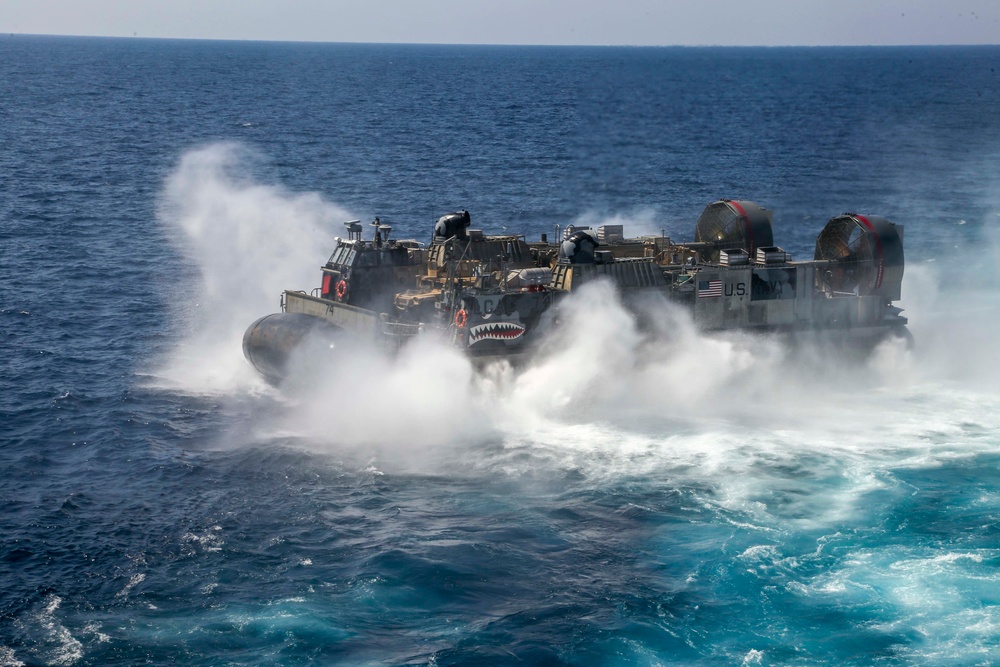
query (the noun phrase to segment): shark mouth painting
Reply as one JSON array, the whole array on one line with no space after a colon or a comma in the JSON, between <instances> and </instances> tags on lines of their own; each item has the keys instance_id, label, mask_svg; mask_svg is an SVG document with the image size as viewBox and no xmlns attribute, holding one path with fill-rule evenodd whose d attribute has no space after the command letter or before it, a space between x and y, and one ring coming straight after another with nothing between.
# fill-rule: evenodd
<instances>
[{"instance_id":1,"label":"shark mouth painting","mask_svg":"<svg viewBox=\"0 0 1000 667\"><path fill-rule=\"evenodd\" d=\"M505 321L478 325L470 328L469 345L473 345L484 340L493 340L508 341L516 339L522 336L525 332L525 327L516 323Z\"/></svg>"}]
</instances>

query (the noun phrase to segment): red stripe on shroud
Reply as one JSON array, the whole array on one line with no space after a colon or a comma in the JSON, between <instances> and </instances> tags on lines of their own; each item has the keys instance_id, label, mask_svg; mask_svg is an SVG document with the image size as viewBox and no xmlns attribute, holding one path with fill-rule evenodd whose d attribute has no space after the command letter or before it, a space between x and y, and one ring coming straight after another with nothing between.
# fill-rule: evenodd
<instances>
[{"instance_id":1,"label":"red stripe on shroud","mask_svg":"<svg viewBox=\"0 0 1000 667\"><path fill-rule=\"evenodd\" d=\"M748 241L748 251L752 258L756 249L755 241L749 219L744 208L737 201L727 201L741 216L744 222L745 235Z\"/></svg>"},{"instance_id":2,"label":"red stripe on shroud","mask_svg":"<svg viewBox=\"0 0 1000 667\"><path fill-rule=\"evenodd\" d=\"M879 289L882 285L884 270L884 253L881 238L874 229L874 227L866 217L859 214L854 214L855 219L859 220L863 225L874 237L876 241L876 251L878 255L878 268L875 289Z\"/></svg>"}]
</instances>

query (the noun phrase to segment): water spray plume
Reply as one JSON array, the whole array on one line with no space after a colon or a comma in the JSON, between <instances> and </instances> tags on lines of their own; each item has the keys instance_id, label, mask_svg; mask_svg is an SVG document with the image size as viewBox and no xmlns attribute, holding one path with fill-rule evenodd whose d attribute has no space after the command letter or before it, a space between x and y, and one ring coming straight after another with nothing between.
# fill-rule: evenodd
<instances>
[{"instance_id":1,"label":"water spray plume","mask_svg":"<svg viewBox=\"0 0 1000 667\"><path fill-rule=\"evenodd\" d=\"M558 415L571 418L575 415L586 414L598 406L613 400L623 389L620 383L630 372L635 362L635 353L640 339L634 319L615 298L613 285L600 282L583 287L561 306L560 315L561 326L547 342L536 359L518 377L511 397L512 405L554 416Z\"/></svg>"},{"instance_id":2,"label":"water spray plume","mask_svg":"<svg viewBox=\"0 0 1000 667\"><path fill-rule=\"evenodd\" d=\"M491 437L493 427L478 394L473 389L474 367L460 352L435 339L427 338L413 343L394 355L361 341L352 341L324 349L306 344L293 358L288 379L282 385L286 411L278 420L284 428L306 438L313 447L326 451L361 446L378 448L396 458L416 453L430 446L445 447Z\"/></svg>"},{"instance_id":3,"label":"water spray plume","mask_svg":"<svg viewBox=\"0 0 1000 667\"><path fill-rule=\"evenodd\" d=\"M157 374L167 385L196 393L224 393L259 382L242 357L240 341L248 323L277 307L279 294L286 288L307 288L313 283L331 245L336 222L350 218L349 214L315 194L293 194L278 186L257 184L248 174L258 159L249 149L236 144L216 144L188 152L167 180L160 202L159 219L182 254L197 270L197 283L183 290L184 300L179 304L180 316L189 321L190 331L164 361Z\"/></svg>"}]
</instances>

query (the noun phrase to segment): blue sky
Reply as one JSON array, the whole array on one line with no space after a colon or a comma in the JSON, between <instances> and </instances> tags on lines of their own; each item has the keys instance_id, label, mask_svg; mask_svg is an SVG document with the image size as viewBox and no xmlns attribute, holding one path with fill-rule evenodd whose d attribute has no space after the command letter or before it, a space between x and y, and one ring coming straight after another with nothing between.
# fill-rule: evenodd
<instances>
[{"instance_id":1,"label":"blue sky","mask_svg":"<svg viewBox=\"0 0 1000 667\"><path fill-rule=\"evenodd\" d=\"M1000 0L453 0L0 0L0 33L125 36L341 42L397 42L420 43L642 45L813 45L1000 44Z\"/></svg>"}]
</instances>

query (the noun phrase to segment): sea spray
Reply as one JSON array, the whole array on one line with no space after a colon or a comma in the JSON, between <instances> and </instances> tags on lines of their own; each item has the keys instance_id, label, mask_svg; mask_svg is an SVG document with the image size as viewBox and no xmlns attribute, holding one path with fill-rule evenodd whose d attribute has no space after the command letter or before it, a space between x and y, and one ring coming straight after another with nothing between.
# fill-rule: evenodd
<instances>
[{"instance_id":1,"label":"sea spray","mask_svg":"<svg viewBox=\"0 0 1000 667\"><path fill-rule=\"evenodd\" d=\"M304 438L321 450L332 451L362 447L383 452L397 458L428 448L450 446L492 438L502 425L493 422L483 396L475 391L474 366L461 352L429 334L395 353L379 349L371 341L355 340L318 350L314 343L307 345L294 356L288 379L282 385L285 412L277 419L283 428Z\"/></svg>"},{"instance_id":2,"label":"sea spray","mask_svg":"<svg viewBox=\"0 0 1000 667\"><path fill-rule=\"evenodd\" d=\"M331 247L336 223L351 217L344 210L313 193L295 194L277 185L259 184L250 173L260 157L239 143L213 144L187 152L167 180L160 200L159 219L182 254L198 270L195 285L174 285L175 308L188 325L178 345L164 359L155 373L161 383L191 393L225 393L260 384L241 353L241 338L246 327L258 317L278 309L279 296L284 289L307 289L317 282L318 271Z\"/></svg>"}]
</instances>

